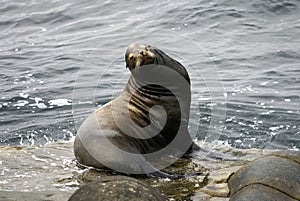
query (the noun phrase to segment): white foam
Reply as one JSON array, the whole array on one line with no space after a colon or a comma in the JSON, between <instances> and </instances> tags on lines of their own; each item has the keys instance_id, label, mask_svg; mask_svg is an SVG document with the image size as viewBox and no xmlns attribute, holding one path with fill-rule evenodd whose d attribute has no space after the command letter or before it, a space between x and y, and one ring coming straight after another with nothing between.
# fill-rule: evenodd
<instances>
[{"instance_id":1,"label":"white foam","mask_svg":"<svg viewBox=\"0 0 300 201\"><path fill-rule=\"evenodd\" d=\"M266 86L269 82L270 81L267 81L259 84L262 86Z\"/></svg>"},{"instance_id":2,"label":"white foam","mask_svg":"<svg viewBox=\"0 0 300 201\"><path fill-rule=\"evenodd\" d=\"M18 104L14 104L13 107L22 107L28 104L29 102L25 100L21 100L16 103Z\"/></svg>"},{"instance_id":3,"label":"white foam","mask_svg":"<svg viewBox=\"0 0 300 201\"><path fill-rule=\"evenodd\" d=\"M19 93L19 96L26 99L30 96L29 95L22 92L23 93Z\"/></svg>"},{"instance_id":4,"label":"white foam","mask_svg":"<svg viewBox=\"0 0 300 201\"><path fill-rule=\"evenodd\" d=\"M60 106L71 105L71 100L65 99L53 99L55 100L50 100L49 103L50 105L55 106Z\"/></svg>"},{"instance_id":5,"label":"white foam","mask_svg":"<svg viewBox=\"0 0 300 201\"><path fill-rule=\"evenodd\" d=\"M48 107L43 103L33 103L35 104L30 104L30 106L37 107L41 109L44 109Z\"/></svg>"},{"instance_id":6,"label":"white foam","mask_svg":"<svg viewBox=\"0 0 300 201\"><path fill-rule=\"evenodd\" d=\"M270 127L269 130L274 131L276 131L280 129L281 128L276 126L274 127Z\"/></svg>"},{"instance_id":7,"label":"white foam","mask_svg":"<svg viewBox=\"0 0 300 201\"><path fill-rule=\"evenodd\" d=\"M201 101L209 101L211 99L206 97L205 97L201 97L196 100Z\"/></svg>"},{"instance_id":8,"label":"white foam","mask_svg":"<svg viewBox=\"0 0 300 201\"><path fill-rule=\"evenodd\" d=\"M41 98L36 97L34 98L30 98L32 99L36 102L33 104L31 104L28 106L37 107L41 109L44 109L48 107L43 103L45 101Z\"/></svg>"}]
</instances>

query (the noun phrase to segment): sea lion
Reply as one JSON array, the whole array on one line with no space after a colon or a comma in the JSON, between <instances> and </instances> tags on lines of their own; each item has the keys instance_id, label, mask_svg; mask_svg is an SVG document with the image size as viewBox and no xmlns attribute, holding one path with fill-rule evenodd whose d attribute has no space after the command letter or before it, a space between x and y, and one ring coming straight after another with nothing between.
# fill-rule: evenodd
<instances>
[{"instance_id":1,"label":"sea lion","mask_svg":"<svg viewBox=\"0 0 300 201\"><path fill-rule=\"evenodd\" d=\"M74 153L77 160L80 164L97 168L102 168L106 167L120 172L132 174L149 174L163 177L167 175L159 170L171 164L183 155L191 152L193 148L197 149L190 136L187 128L189 119L191 98L190 79L188 73L183 65L160 50L152 46L133 43L126 50L125 57L126 67L131 71L131 75L121 95L113 100L104 105L87 117L78 130L74 144Z\"/></svg>"}]
</instances>

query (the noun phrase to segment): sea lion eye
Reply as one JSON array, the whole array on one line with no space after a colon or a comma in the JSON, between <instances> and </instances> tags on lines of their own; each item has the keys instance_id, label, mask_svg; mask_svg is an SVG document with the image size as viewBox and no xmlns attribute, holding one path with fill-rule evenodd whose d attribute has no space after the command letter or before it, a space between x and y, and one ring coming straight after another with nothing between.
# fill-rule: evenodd
<instances>
[{"instance_id":1,"label":"sea lion eye","mask_svg":"<svg viewBox=\"0 0 300 201\"><path fill-rule=\"evenodd\" d=\"M145 56L144 51L140 51L140 54L143 56Z\"/></svg>"}]
</instances>

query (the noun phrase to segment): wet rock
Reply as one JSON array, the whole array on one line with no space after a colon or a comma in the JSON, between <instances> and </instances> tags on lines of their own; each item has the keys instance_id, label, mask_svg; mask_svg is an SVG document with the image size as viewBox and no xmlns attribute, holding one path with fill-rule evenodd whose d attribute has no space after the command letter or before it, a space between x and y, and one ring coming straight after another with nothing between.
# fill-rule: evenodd
<instances>
[{"instance_id":1,"label":"wet rock","mask_svg":"<svg viewBox=\"0 0 300 201\"><path fill-rule=\"evenodd\" d=\"M234 173L238 171L242 166L235 166L231 167L221 168L217 170L213 170L209 173L209 177L210 183L220 184L221 183L227 183L228 178Z\"/></svg>"},{"instance_id":2,"label":"wet rock","mask_svg":"<svg viewBox=\"0 0 300 201\"><path fill-rule=\"evenodd\" d=\"M229 198L223 197L213 197L204 193L198 192L193 196L192 196L190 200L195 201L229 201Z\"/></svg>"},{"instance_id":3,"label":"wet rock","mask_svg":"<svg viewBox=\"0 0 300 201\"><path fill-rule=\"evenodd\" d=\"M266 201L271 201L269 200L276 201L296 201L296 199L294 199L288 196L281 192L269 187L259 184L253 184L242 189L233 195L230 199L230 201L249 201L253 200Z\"/></svg>"},{"instance_id":4,"label":"wet rock","mask_svg":"<svg viewBox=\"0 0 300 201\"><path fill-rule=\"evenodd\" d=\"M300 152L298 151L279 151L275 152L271 154L268 155L271 155L279 157L288 159L293 161L299 164L300 164Z\"/></svg>"},{"instance_id":5,"label":"wet rock","mask_svg":"<svg viewBox=\"0 0 300 201\"><path fill-rule=\"evenodd\" d=\"M65 201L71 194L67 192L52 191L34 192L28 192L12 191L14 192L8 191L0 191L0 200L3 201L31 201L38 200L57 201Z\"/></svg>"},{"instance_id":6,"label":"wet rock","mask_svg":"<svg viewBox=\"0 0 300 201\"><path fill-rule=\"evenodd\" d=\"M34 146L22 147L0 147L0 166L2 167L0 177L0 200L59 200L66 200L81 186L110 177L114 178L117 173L77 167L74 159L73 148L73 142L67 142L65 143L54 143L41 147ZM258 172L260 172L265 168L269 169L262 174L275 178L273 171L278 170L287 177L290 175L292 179L286 178L291 181L290 185L295 185L299 174L296 170L300 162L299 152L253 149L244 150L220 146L216 151L230 155L237 156L239 160L230 161L210 160L209 159L203 160L197 158L187 159L180 159L165 170L166 172L184 174L189 176L178 179L144 178L137 178L146 188L158 189L150 193L157 191L163 191L166 195L157 195L165 197L169 200L197 200L220 201L228 201L230 197L225 194L230 190L226 187L229 176L243 167L248 167L250 162L262 156L266 158L275 157L272 161L277 161L269 167L264 163ZM248 186L241 189L238 186L236 192L231 194L231 199L241 199L241 195L249 199L255 192L257 196L263 198L265 192L269 192L268 190L258 191L265 188L257 188L250 182ZM289 165L285 167L278 165L278 161L287 161L289 162L284 164L296 164L294 169ZM254 177L245 174L242 178ZM286 185L284 182L278 182L281 186ZM108 180L105 185L112 184ZM298 195L298 191L291 190ZM209 145L205 142L204 147ZM243 184L248 180L243 180ZM123 192L127 192L125 187ZM291 199L296 199L287 195ZM256 178L262 178L260 175ZM283 195L283 200L286 200Z\"/></svg>"},{"instance_id":7,"label":"wet rock","mask_svg":"<svg viewBox=\"0 0 300 201\"><path fill-rule=\"evenodd\" d=\"M167 199L163 192L156 188L154 188L136 179L131 178L123 176L112 176L108 177L105 177L98 180L85 185L79 188L69 199L69 201L87 201L85 200L94 201L103 201L107 200L108 201L112 200L127 201L139 201L162 201Z\"/></svg>"},{"instance_id":8,"label":"wet rock","mask_svg":"<svg viewBox=\"0 0 300 201\"><path fill-rule=\"evenodd\" d=\"M207 177L208 182L207 180L206 185L205 185L200 189L199 190L202 194L198 194L197 195L198 197L201 196L201 199L195 199L198 200L225 200L229 200L229 198L227 198L229 194L229 189L227 183L227 181L230 175L237 171L241 168L240 164L237 165L239 166L232 166L231 162L230 161L228 162L222 161L222 163L218 162L221 164L215 164L215 165L214 169L211 169ZM205 195L209 195L209 199L206 197L202 195L203 193ZM207 163L211 163L209 162L207 161ZM213 166L212 163L211 166ZM238 164L233 164L236 165Z\"/></svg>"},{"instance_id":9,"label":"wet rock","mask_svg":"<svg viewBox=\"0 0 300 201\"><path fill-rule=\"evenodd\" d=\"M213 197L227 197L229 193L229 191L227 183L221 183L219 184L209 184L202 188L201 191L202 192L206 193L207 194L212 196Z\"/></svg>"},{"instance_id":10,"label":"wet rock","mask_svg":"<svg viewBox=\"0 0 300 201\"><path fill-rule=\"evenodd\" d=\"M275 153L258 159L241 168L238 172L232 175L229 179L228 184L230 189L231 201L240 200L300 200L300 165L298 162L300 158L300 152L277 152Z\"/></svg>"}]
</instances>

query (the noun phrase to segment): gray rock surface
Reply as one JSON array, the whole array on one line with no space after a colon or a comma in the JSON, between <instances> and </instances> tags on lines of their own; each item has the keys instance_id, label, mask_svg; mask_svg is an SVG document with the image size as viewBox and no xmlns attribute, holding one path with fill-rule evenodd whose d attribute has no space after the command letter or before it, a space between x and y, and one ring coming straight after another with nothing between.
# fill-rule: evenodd
<instances>
[{"instance_id":1,"label":"gray rock surface","mask_svg":"<svg viewBox=\"0 0 300 201\"><path fill-rule=\"evenodd\" d=\"M157 188L154 188L138 180L129 177L121 176L108 176L82 186L70 197L69 201L107 201L115 200L122 201L164 201L168 199L165 194Z\"/></svg>"},{"instance_id":2,"label":"gray rock surface","mask_svg":"<svg viewBox=\"0 0 300 201\"><path fill-rule=\"evenodd\" d=\"M262 182L272 181L272 185L278 185L285 188L284 190L291 195L283 193L282 198L294 199L298 200L299 193L299 165L300 161L299 152L253 149L241 150L227 146L214 147L216 151L238 157L236 161L204 160L195 158L191 159L181 159L165 170L166 172L193 175L196 173L203 173L199 175L178 179L142 178L136 179L144 184L146 188L150 188L165 192L165 196L170 200L199 200L216 201L241 200L241 196L250 199L252 195L256 195L257 200L268 199L263 197L269 190ZM0 201L4 200L31 201L31 200L64 201L68 200L73 193L81 187L92 182L97 182L102 179L106 179L107 186L115 182L110 181L108 178L115 180L115 175L105 171L97 171L93 169L84 169L77 167L74 159L73 148L73 142L68 142L64 143L52 143L42 147L33 146L23 147L0 147ZM233 182L243 184L248 182L248 186L241 189L236 185L234 194L232 189L231 194L227 185L228 177L232 180L235 176L229 176L236 172L243 171L246 167L251 172L250 176L244 172L240 179ZM124 183L116 184L123 186L123 191L118 191L122 197L122 192L130 190L128 185ZM271 180L275 178L276 174L284 179L277 183ZM262 178L259 188L251 183L251 179L255 182ZM258 172L251 164L263 161L262 165L256 165L256 167L260 167ZM278 192L271 188L272 196L282 193L280 189ZM199 145L208 150L210 145L207 143ZM284 183L289 180L288 186ZM265 171L268 167L269 171Z\"/></svg>"},{"instance_id":3,"label":"gray rock surface","mask_svg":"<svg viewBox=\"0 0 300 201\"><path fill-rule=\"evenodd\" d=\"M230 190L230 196L232 201L239 200L300 200L300 164L298 163L300 158L300 152L277 152L258 159L244 166L238 171L230 177L228 183Z\"/></svg>"}]
</instances>

